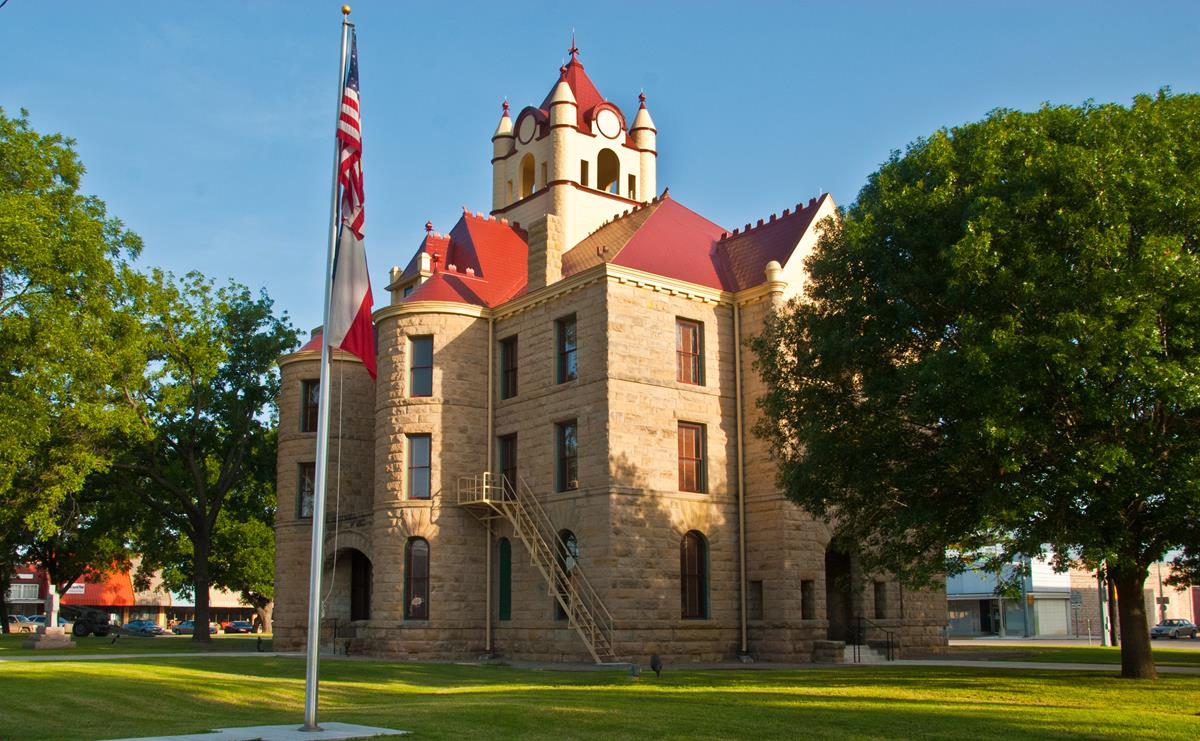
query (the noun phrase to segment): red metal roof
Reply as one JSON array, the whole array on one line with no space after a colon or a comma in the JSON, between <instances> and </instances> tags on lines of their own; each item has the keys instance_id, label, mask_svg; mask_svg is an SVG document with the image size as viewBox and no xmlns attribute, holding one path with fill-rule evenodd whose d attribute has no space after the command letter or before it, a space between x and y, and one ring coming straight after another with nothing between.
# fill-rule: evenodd
<instances>
[{"instance_id":1,"label":"red metal roof","mask_svg":"<svg viewBox=\"0 0 1200 741\"><path fill-rule=\"evenodd\" d=\"M769 217L723 238L718 243L717 250L730 283L730 290L742 290L765 282L765 266L772 260L779 262L781 266L786 265L805 233L811 228L815 216L828 194L824 194L819 198L810 200L807 205L797 204L795 211L785 210L779 218L773 214Z\"/></svg>"},{"instance_id":2,"label":"red metal roof","mask_svg":"<svg viewBox=\"0 0 1200 741\"><path fill-rule=\"evenodd\" d=\"M505 220L465 211L446 239L446 250L433 275L402 301L448 301L490 307L506 302L523 292L526 284L528 253L525 233Z\"/></svg>"}]
</instances>

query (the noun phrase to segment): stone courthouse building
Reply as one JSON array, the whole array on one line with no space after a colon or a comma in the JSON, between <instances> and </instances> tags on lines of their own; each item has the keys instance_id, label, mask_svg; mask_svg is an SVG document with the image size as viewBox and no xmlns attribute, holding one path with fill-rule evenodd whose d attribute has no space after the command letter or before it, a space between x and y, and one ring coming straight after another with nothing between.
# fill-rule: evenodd
<instances>
[{"instance_id":1,"label":"stone courthouse building","mask_svg":"<svg viewBox=\"0 0 1200 741\"><path fill-rule=\"evenodd\" d=\"M766 446L751 433L762 386L743 341L760 331L768 312L802 290L803 260L835 206L828 194L730 231L677 202L656 180L657 133L643 95L632 118L598 92L573 50L545 99L511 117L507 105L492 138L492 204L488 214L465 211L447 235L430 227L405 268L391 269L388 304L376 310L378 381L352 356L334 353L323 642L333 636L339 650L416 658L500 657L551 660L712 661L747 655L766 662L841 657L838 645L864 617L869 639L893 633L903 651L944 646L945 591L913 592L884 575L862 573L854 554L830 549L830 530L783 497ZM297 649L305 640L320 338L281 359L275 637L279 649Z\"/></svg>"}]
</instances>

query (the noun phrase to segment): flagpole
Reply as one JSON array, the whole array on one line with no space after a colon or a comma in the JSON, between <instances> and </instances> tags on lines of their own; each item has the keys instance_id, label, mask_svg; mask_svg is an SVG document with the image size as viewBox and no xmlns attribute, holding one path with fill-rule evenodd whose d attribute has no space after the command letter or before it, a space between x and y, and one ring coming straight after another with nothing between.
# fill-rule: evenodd
<instances>
[{"instance_id":1,"label":"flagpole","mask_svg":"<svg viewBox=\"0 0 1200 741\"><path fill-rule=\"evenodd\" d=\"M327 268L325 273L318 417L313 510L312 515L312 536L308 606L308 631L306 647L306 665L304 731L322 731L317 722L319 642L321 603L320 598L324 532L327 458L331 392L331 349L326 339L330 315L332 279L338 228L339 192L338 172L342 145L336 137L331 194L327 259ZM352 9L345 4L342 8L343 18L335 132L340 121L346 71L349 30L354 26L347 18Z\"/></svg>"}]
</instances>

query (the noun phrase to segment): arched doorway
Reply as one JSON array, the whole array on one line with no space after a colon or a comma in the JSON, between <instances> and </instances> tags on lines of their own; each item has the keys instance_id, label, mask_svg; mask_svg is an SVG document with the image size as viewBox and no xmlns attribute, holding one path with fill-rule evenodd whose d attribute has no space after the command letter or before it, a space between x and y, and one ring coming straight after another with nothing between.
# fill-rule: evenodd
<instances>
[{"instance_id":1,"label":"arched doorway","mask_svg":"<svg viewBox=\"0 0 1200 741\"><path fill-rule=\"evenodd\" d=\"M825 554L826 617L828 621L828 640L849 641L852 635L853 622L852 611L852 574L851 559L849 555L830 547Z\"/></svg>"},{"instance_id":2,"label":"arched doorway","mask_svg":"<svg viewBox=\"0 0 1200 741\"><path fill-rule=\"evenodd\" d=\"M344 547L338 549L326 562L326 568L321 588L329 593L324 616L342 627L351 621L368 620L371 616L373 569L371 560L364 552L352 547Z\"/></svg>"},{"instance_id":3,"label":"arched doorway","mask_svg":"<svg viewBox=\"0 0 1200 741\"><path fill-rule=\"evenodd\" d=\"M597 159L597 185L600 190L610 192L619 195L620 163L616 153L609 149L602 149L599 153Z\"/></svg>"},{"instance_id":4,"label":"arched doorway","mask_svg":"<svg viewBox=\"0 0 1200 741\"><path fill-rule=\"evenodd\" d=\"M350 621L365 620L370 619L371 603L372 563L362 551L352 550L351 554Z\"/></svg>"}]
</instances>

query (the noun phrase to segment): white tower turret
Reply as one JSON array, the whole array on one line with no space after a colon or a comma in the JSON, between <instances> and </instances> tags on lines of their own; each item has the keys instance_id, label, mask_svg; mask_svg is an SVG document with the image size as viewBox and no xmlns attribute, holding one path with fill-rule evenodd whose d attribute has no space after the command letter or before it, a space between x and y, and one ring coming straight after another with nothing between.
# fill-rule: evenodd
<instances>
[{"instance_id":1,"label":"white tower turret","mask_svg":"<svg viewBox=\"0 0 1200 741\"><path fill-rule=\"evenodd\" d=\"M493 147L492 163L493 167L493 195L492 210L499 209L511 201L511 194L506 194L507 167L506 159L515 149L512 121L509 116L509 104L506 98L502 105L503 111L502 116L492 137Z\"/></svg>"},{"instance_id":2,"label":"white tower turret","mask_svg":"<svg viewBox=\"0 0 1200 741\"><path fill-rule=\"evenodd\" d=\"M630 131L631 138L634 146L639 152L639 170L640 178L639 200L645 202L653 199L656 195L656 129L645 104L646 96L642 91L639 95L639 108Z\"/></svg>"}]
</instances>

